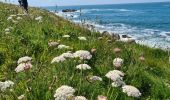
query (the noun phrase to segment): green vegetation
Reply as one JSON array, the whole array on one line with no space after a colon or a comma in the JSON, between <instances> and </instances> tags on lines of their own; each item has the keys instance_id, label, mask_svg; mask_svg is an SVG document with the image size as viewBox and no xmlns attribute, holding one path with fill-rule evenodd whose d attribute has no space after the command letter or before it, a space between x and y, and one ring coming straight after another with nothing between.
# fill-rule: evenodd
<instances>
[{"instance_id":1,"label":"green vegetation","mask_svg":"<svg viewBox=\"0 0 170 100\"><path fill-rule=\"evenodd\" d=\"M109 38L105 37L101 40L99 40L100 34L96 32L91 32L88 30L63 19L45 10L34 8L30 8L30 16L20 16L23 18L17 22L8 21L7 18L11 15L17 15L18 13L22 13L21 8L11 5L0 3L0 81L12 80L15 83L12 89L7 90L4 92L0 91L0 100L17 100L17 97L23 94L25 95L26 100L54 100L54 94L56 89L62 85L66 85L74 87L76 91L75 95L80 95L84 96L90 100L96 100L98 95L103 95L107 96L108 100L132 100L137 98L128 97L125 93L123 93L121 88L116 88L111 86L111 82L104 75L109 71L114 70L113 59L117 57L124 59L123 65L121 69L125 74L124 80L126 84L134 86L138 88L142 94L140 99L165 100L170 99L170 71L169 52L158 49L155 49L133 43L125 43L116 41L108 42ZM94 47L97 51L93 56L91 60L85 62L93 68L91 70L80 72L76 70L76 65L80 64L80 61L76 59L70 59L66 61L59 63L51 64L51 60L55 57L60 55L68 51L86 50L90 51ZM33 68L28 71L17 73L14 71L17 66L17 60L24 56L29 56L33 58L32 62ZM63 44L67 45L71 47L70 49L58 49L54 47L49 47L48 44L49 41L57 41ZM104 81L100 82L90 83L85 78L90 75L96 75L102 77ZM113 52L113 49L117 47L122 49L121 53L118 55ZM139 59L140 53L143 53L145 57L145 61L141 62ZM14 27L9 34L5 34L5 29L9 27ZM83 36L87 38L87 41L81 41L76 37ZM42 22L40 23L34 19L39 16L42 16ZM63 38L62 36L67 34L71 36L69 39ZM57 79L55 80L54 76L57 76Z\"/></svg>"}]
</instances>

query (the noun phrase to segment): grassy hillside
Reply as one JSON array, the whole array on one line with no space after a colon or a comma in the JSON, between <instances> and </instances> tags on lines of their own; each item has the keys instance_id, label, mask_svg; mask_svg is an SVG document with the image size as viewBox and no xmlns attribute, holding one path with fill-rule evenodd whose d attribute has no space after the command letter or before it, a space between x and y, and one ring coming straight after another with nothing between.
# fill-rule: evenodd
<instances>
[{"instance_id":1,"label":"grassy hillside","mask_svg":"<svg viewBox=\"0 0 170 100\"><path fill-rule=\"evenodd\" d=\"M129 97L124 93L120 87L111 87L111 81L105 77L105 74L110 71L116 69L113 65L113 59L117 57L124 59L124 62L120 70L126 74L124 80L126 84L134 86L138 88L143 95L137 99L150 100L159 100L157 99L165 100L170 99L170 69L169 54L167 51L163 51L159 49L155 49L133 43L126 43L115 41L108 42L109 38L105 37L99 40L100 34L98 33L89 31L44 10L33 8L30 9L30 16L22 16L20 15L12 17L16 21L11 21L7 20L10 15L16 15L22 12L20 8L15 6L6 4L0 3L0 81L5 82L3 81L10 80L15 83L12 89L8 89L5 91L0 91L0 100L17 100L18 96L24 94L26 100L54 100L55 90L59 87L63 85L71 86L76 90L75 95L80 95L84 96L89 100L97 100L97 95L102 95L107 96L108 100L132 100L138 98ZM78 59L69 59L63 62L51 64L53 58L60 55L65 52L70 51L74 52L78 50L85 50L90 51L94 47L97 51L93 55L92 59L87 61L82 61ZM24 56L28 56L33 58L32 63L33 67L29 70L18 73L15 72L15 68L17 67L17 62L19 58ZM56 47L49 47L49 41L55 41L65 45L72 47L68 49L59 49ZM82 63L86 63L93 68L90 70L84 71L80 71L76 70L76 66ZM102 77L103 81L93 83L89 82L86 78L92 75L96 75ZM122 49L120 54L115 54L113 51L114 48L118 48ZM87 41L81 41L76 37L83 36L87 38ZM139 57L143 53L145 58L144 62L140 61ZM42 22L39 22L34 19L39 16L42 16ZM9 32L5 32L5 28L13 27ZM67 34L71 36L70 38L63 38L62 36ZM16 18L19 16L23 19L17 20Z\"/></svg>"}]
</instances>

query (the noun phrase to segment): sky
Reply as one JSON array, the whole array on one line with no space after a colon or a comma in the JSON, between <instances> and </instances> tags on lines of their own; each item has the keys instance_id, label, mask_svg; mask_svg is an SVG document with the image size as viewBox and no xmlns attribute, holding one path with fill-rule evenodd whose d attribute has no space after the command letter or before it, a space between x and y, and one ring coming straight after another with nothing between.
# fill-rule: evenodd
<instances>
[{"instance_id":1,"label":"sky","mask_svg":"<svg viewBox=\"0 0 170 100\"><path fill-rule=\"evenodd\" d=\"M88 5L103 4L115 4L130 3L135 3L150 2L157 2L170 1L170 0L28 0L29 5L34 6L53 6L57 4L57 5L61 6L76 5ZM18 3L17 1L19 0L6 0L8 1L10 1L17 4ZM5 1L5 0L0 0L1 1Z\"/></svg>"}]
</instances>

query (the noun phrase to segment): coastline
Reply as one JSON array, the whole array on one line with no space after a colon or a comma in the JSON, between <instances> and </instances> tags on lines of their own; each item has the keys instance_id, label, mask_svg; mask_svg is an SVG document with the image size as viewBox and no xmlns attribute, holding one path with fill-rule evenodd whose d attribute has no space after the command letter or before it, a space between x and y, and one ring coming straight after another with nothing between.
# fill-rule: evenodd
<instances>
[{"instance_id":1,"label":"coastline","mask_svg":"<svg viewBox=\"0 0 170 100\"><path fill-rule=\"evenodd\" d=\"M140 45L147 46L151 48L155 48L160 49L167 51L170 51L170 45L167 45L166 43L166 45L162 43L162 44L157 45L157 43L153 41L142 40L138 40L137 37L127 34L119 33L118 32L116 33L112 31L108 30L107 29L106 27L102 26L99 25L94 23L86 22L84 20L84 22L72 20L73 19L69 19L72 14L72 13L59 12L49 11L65 19L70 21L75 24L76 24L84 28L86 28L91 31L99 32L101 34L106 32L110 34L110 36L115 35L119 35L120 39L119 37L118 41L127 42L130 40L131 41L136 41L134 42ZM96 27L102 27L102 28L104 27L104 29L100 29ZM123 37L124 35L125 37L125 38Z\"/></svg>"}]
</instances>

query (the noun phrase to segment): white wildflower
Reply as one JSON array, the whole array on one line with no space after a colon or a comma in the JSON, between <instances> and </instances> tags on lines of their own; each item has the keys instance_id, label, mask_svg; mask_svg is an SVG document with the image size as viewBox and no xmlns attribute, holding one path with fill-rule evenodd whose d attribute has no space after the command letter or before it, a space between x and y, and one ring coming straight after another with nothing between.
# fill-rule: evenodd
<instances>
[{"instance_id":1,"label":"white wildflower","mask_svg":"<svg viewBox=\"0 0 170 100\"><path fill-rule=\"evenodd\" d=\"M16 15L10 15L10 17L16 17Z\"/></svg>"},{"instance_id":2,"label":"white wildflower","mask_svg":"<svg viewBox=\"0 0 170 100\"><path fill-rule=\"evenodd\" d=\"M93 76L89 78L91 79L89 80L96 81L102 81L102 78L98 76Z\"/></svg>"},{"instance_id":3,"label":"white wildflower","mask_svg":"<svg viewBox=\"0 0 170 100\"><path fill-rule=\"evenodd\" d=\"M86 37L78 37L79 40L86 41L87 40Z\"/></svg>"},{"instance_id":4,"label":"white wildflower","mask_svg":"<svg viewBox=\"0 0 170 100\"><path fill-rule=\"evenodd\" d=\"M98 100L107 100L107 97L102 95L99 95L98 98Z\"/></svg>"},{"instance_id":5,"label":"white wildflower","mask_svg":"<svg viewBox=\"0 0 170 100\"><path fill-rule=\"evenodd\" d=\"M92 56L89 51L82 50L78 50L80 51L76 51L73 55L75 56L73 57L78 57L83 60L84 59L90 60L92 57Z\"/></svg>"},{"instance_id":6,"label":"white wildflower","mask_svg":"<svg viewBox=\"0 0 170 100\"><path fill-rule=\"evenodd\" d=\"M70 35L63 35L63 38L70 38Z\"/></svg>"},{"instance_id":7,"label":"white wildflower","mask_svg":"<svg viewBox=\"0 0 170 100\"><path fill-rule=\"evenodd\" d=\"M83 96L77 96L73 99L76 100L88 100Z\"/></svg>"},{"instance_id":8,"label":"white wildflower","mask_svg":"<svg viewBox=\"0 0 170 100\"><path fill-rule=\"evenodd\" d=\"M111 79L111 77L115 75L116 76L118 76L123 77L124 75L124 73L118 70L112 70L114 71L109 71L105 76L110 79Z\"/></svg>"},{"instance_id":9,"label":"white wildflower","mask_svg":"<svg viewBox=\"0 0 170 100\"><path fill-rule=\"evenodd\" d=\"M44 17L40 16L38 17L36 17L35 20L38 21L42 21L42 18Z\"/></svg>"},{"instance_id":10,"label":"white wildflower","mask_svg":"<svg viewBox=\"0 0 170 100\"><path fill-rule=\"evenodd\" d=\"M17 61L18 64L28 62L29 62L33 59L30 57L27 56L19 58L18 63Z\"/></svg>"},{"instance_id":11,"label":"white wildflower","mask_svg":"<svg viewBox=\"0 0 170 100\"><path fill-rule=\"evenodd\" d=\"M21 94L18 98L18 100L23 100L25 98L24 93L22 96Z\"/></svg>"},{"instance_id":12,"label":"white wildflower","mask_svg":"<svg viewBox=\"0 0 170 100\"><path fill-rule=\"evenodd\" d=\"M85 70L91 69L91 67L89 65L85 64L80 64L76 66L76 69Z\"/></svg>"},{"instance_id":13,"label":"white wildflower","mask_svg":"<svg viewBox=\"0 0 170 100\"><path fill-rule=\"evenodd\" d=\"M17 22L18 24L18 21L12 20L12 22L16 24Z\"/></svg>"},{"instance_id":14,"label":"white wildflower","mask_svg":"<svg viewBox=\"0 0 170 100\"><path fill-rule=\"evenodd\" d=\"M74 58L74 55L72 53L68 52L66 53L64 53L60 56L63 56L65 58Z\"/></svg>"},{"instance_id":15,"label":"white wildflower","mask_svg":"<svg viewBox=\"0 0 170 100\"><path fill-rule=\"evenodd\" d=\"M7 18L8 21L13 20L13 16L12 18L11 16Z\"/></svg>"},{"instance_id":16,"label":"white wildflower","mask_svg":"<svg viewBox=\"0 0 170 100\"><path fill-rule=\"evenodd\" d=\"M66 60L63 56L59 56L54 58L53 59L51 62L51 63L55 63L56 62L57 63L62 62Z\"/></svg>"},{"instance_id":17,"label":"white wildflower","mask_svg":"<svg viewBox=\"0 0 170 100\"><path fill-rule=\"evenodd\" d=\"M51 47L54 47L59 45L59 43L57 42L50 42L47 44Z\"/></svg>"},{"instance_id":18,"label":"white wildflower","mask_svg":"<svg viewBox=\"0 0 170 100\"><path fill-rule=\"evenodd\" d=\"M10 30L11 29L7 28L6 27L5 32L10 32Z\"/></svg>"},{"instance_id":19,"label":"white wildflower","mask_svg":"<svg viewBox=\"0 0 170 100\"><path fill-rule=\"evenodd\" d=\"M15 70L17 73L21 72L25 70L29 70L28 69L32 68L32 64L29 62L25 63L20 63Z\"/></svg>"},{"instance_id":20,"label":"white wildflower","mask_svg":"<svg viewBox=\"0 0 170 100\"><path fill-rule=\"evenodd\" d=\"M13 87L14 83L14 82L7 80L9 81L1 82L0 83L0 90L3 91L4 91L8 88Z\"/></svg>"},{"instance_id":21,"label":"white wildflower","mask_svg":"<svg viewBox=\"0 0 170 100\"><path fill-rule=\"evenodd\" d=\"M128 96L136 97L140 97L141 95L140 91L135 87L134 86L126 85L122 87L124 93L127 93Z\"/></svg>"},{"instance_id":22,"label":"white wildflower","mask_svg":"<svg viewBox=\"0 0 170 100\"><path fill-rule=\"evenodd\" d=\"M20 17L15 18L18 20L22 20L22 18Z\"/></svg>"},{"instance_id":23,"label":"white wildflower","mask_svg":"<svg viewBox=\"0 0 170 100\"><path fill-rule=\"evenodd\" d=\"M119 58L115 58L113 61L113 65L118 68L122 66L121 65L123 64L123 59Z\"/></svg>"},{"instance_id":24,"label":"white wildflower","mask_svg":"<svg viewBox=\"0 0 170 100\"><path fill-rule=\"evenodd\" d=\"M54 96L55 100L67 100L67 98L72 97L74 96L75 90L74 88L69 86L64 85L60 87L55 91L55 92Z\"/></svg>"},{"instance_id":25,"label":"white wildflower","mask_svg":"<svg viewBox=\"0 0 170 100\"><path fill-rule=\"evenodd\" d=\"M58 49L69 49L71 47L64 45L60 44L59 46L58 44Z\"/></svg>"},{"instance_id":26,"label":"white wildflower","mask_svg":"<svg viewBox=\"0 0 170 100\"><path fill-rule=\"evenodd\" d=\"M118 87L123 86L126 84L122 81L124 80L117 79L119 80L113 81L111 85L114 87Z\"/></svg>"},{"instance_id":27,"label":"white wildflower","mask_svg":"<svg viewBox=\"0 0 170 100\"><path fill-rule=\"evenodd\" d=\"M124 74L123 72L116 70L112 70L114 71L109 71L105 76L113 81L112 86L115 87L122 86L126 84L123 82L123 78Z\"/></svg>"}]
</instances>

